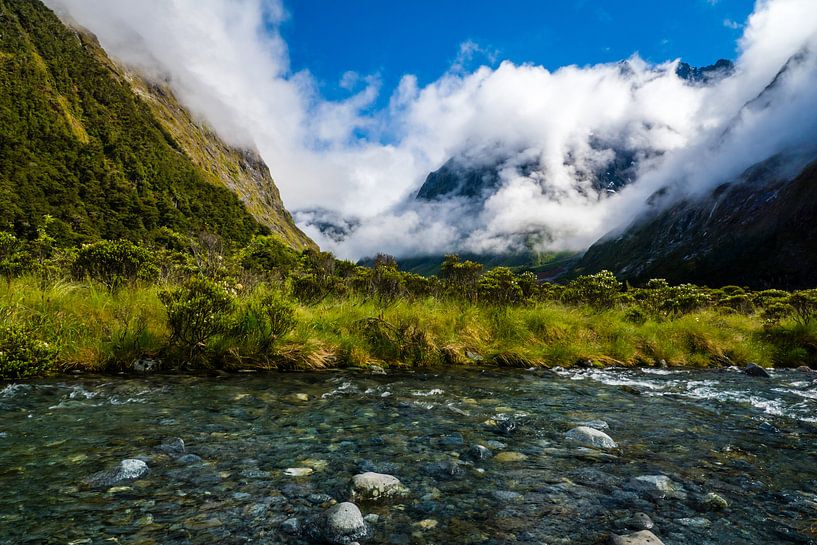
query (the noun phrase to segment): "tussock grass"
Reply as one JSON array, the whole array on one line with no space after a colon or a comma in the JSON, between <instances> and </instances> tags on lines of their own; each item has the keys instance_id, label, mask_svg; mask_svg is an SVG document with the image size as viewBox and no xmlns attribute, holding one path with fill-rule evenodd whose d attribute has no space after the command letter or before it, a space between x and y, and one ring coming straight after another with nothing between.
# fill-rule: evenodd
<instances>
[{"instance_id":1,"label":"tussock grass","mask_svg":"<svg viewBox=\"0 0 817 545\"><path fill-rule=\"evenodd\" d=\"M770 328L759 316L701 310L673 318L649 318L641 324L628 321L625 309L598 310L555 303L541 303L500 308L438 298L400 299L385 305L353 295L345 297L328 297L313 305L295 304L295 328L260 354L252 345L246 322L240 334L222 333L207 344L204 360L195 366L229 369L321 369L342 367L389 366L494 365L504 367L569 366L588 361L597 366L655 365L662 360L673 366L715 366L755 362L762 365L801 365L817 357L817 325L785 322ZM4 323L24 325L33 336L59 347L59 370L113 371L129 369L135 359L146 357L160 358L180 369L191 363L172 350L165 308L159 298L162 286L137 284L113 292L93 282L57 281L45 285L37 278L21 278L0 284L0 318ZM276 291L262 284L236 295L238 310Z\"/></svg>"}]
</instances>

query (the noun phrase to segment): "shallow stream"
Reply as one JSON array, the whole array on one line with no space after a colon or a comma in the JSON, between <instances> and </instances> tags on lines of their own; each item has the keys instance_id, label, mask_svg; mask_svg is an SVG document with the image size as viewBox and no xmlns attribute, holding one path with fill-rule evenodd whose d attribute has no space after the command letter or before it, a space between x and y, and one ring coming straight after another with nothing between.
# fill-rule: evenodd
<instances>
[{"instance_id":1,"label":"shallow stream","mask_svg":"<svg viewBox=\"0 0 817 545\"><path fill-rule=\"evenodd\" d=\"M770 379L749 377L735 370L716 371L614 370L501 371L452 370L381 375L347 372L200 377L154 376L142 378L82 377L0 387L0 544L143 545L308 543L292 529L335 502L348 500L351 476L367 470L396 475L411 490L408 498L389 504L359 504L374 531L369 544L604 544L609 532L628 533L636 513L645 513L666 545L817 543L817 375L793 371L775 371ZM133 458L144 460L150 471L143 478L100 488L84 482L89 476ZM582 423L605 431L619 446L605 451L580 448L565 439L564 433ZM475 461L468 453L476 444L486 446L494 457ZM185 452L174 451L174 437L183 439Z\"/></svg>"}]
</instances>

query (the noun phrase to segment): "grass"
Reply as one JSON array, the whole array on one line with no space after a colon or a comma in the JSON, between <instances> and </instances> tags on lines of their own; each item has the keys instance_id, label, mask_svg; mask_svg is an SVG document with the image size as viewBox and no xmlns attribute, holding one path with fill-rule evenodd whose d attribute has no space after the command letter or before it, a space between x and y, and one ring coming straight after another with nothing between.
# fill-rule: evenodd
<instances>
[{"instance_id":1,"label":"grass","mask_svg":"<svg viewBox=\"0 0 817 545\"><path fill-rule=\"evenodd\" d=\"M599 311L554 303L498 308L440 299L400 300L385 306L353 296L340 299L328 298L315 305L295 305L295 328L263 354L254 353L245 337L224 333L208 341L198 366L237 369L311 369L364 366L375 364L385 366L492 365L511 367L568 367L587 360L598 366L652 366L663 360L673 366L706 367L754 362L763 365L800 365L812 361L817 351L817 325L786 323L770 328L757 316L702 310L673 319L649 319L640 324L627 321L625 309ZM44 284L33 276L0 284L0 315L5 325L22 325L32 336L59 348L57 371L82 370L92 372L127 370L134 360L143 357L161 358L169 363L178 358L171 344L165 309L158 296L163 286L131 286L113 293L93 282L60 281ZM238 306L270 293L264 286L237 295Z\"/></svg>"}]
</instances>

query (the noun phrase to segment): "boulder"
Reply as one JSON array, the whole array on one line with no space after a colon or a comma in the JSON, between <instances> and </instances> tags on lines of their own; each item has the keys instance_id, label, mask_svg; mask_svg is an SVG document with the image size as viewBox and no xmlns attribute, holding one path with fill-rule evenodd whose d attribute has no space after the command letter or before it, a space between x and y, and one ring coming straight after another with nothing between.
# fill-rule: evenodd
<instances>
[{"instance_id":1,"label":"boulder","mask_svg":"<svg viewBox=\"0 0 817 545\"><path fill-rule=\"evenodd\" d=\"M586 426L579 426L572 429L565 434L566 439L570 441L586 447L601 449L612 449L618 446L612 438L602 431Z\"/></svg>"},{"instance_id":2,"label":"boulder","mask_svg":"<svg viewBox=\"0 0 817 545\"><path fill-rule=\"evenodd\" d=\"M318 543L326 543L338 545L348 545L368 539L371 535L371 529L365 521L359 508L353 503L343 502L332 507L308 520L304 529L308 537Z\"/></svg>"},{"instance_id":3,"label":"boulder","mask_svg":"<svg viewBox=\"0 0 817 545\"><path fill-rule=\"evenodd\" d=\"M352 496L357 499L368 501L387 500L406 496L409 492L408 488L403 485L397 478L391 475L372 472L368 472L356 475L352 478Z\"/></svg>"},{"instance_id":4,"label":"boulder","mask_svg":"<svg viewBox=\"0 0 817 545\"><path fill-rule=\"evenodd\" d=\"M105 488L139 479L145 476L150 471L147 465L144 461L136 459L125 459L120 462L119 465L112 469L99 472L92 475L85 480L85 484L95 488Z\"/></svg>"},{"instance_id":5,"label":"boulder","mask_svg":"<svg viewBox=\"0 0 817 545\"><path fill-rule=\"evenodd\" d=\"M743 373L749 376L756 377L769 378L770 376L767 370L753 363L750 363L744 368Z\"/></svg>"},{"instance_id":6,"label":"boulder","mask_svg":"<svg viewBox=\"0 0 817 545\"><path fill-rule=\"evenodd\" d=\"M610 545L664 545L662 541L654 534L648 530L645 530L627 535L612 535L610 541Z\"/></svg>"},{"instance_id":7,"label":"boulder","mask_svg":"<svg viewBox=\"0 0 817 545\"><path fill-rule=\"evenodd\" d=\"M804 365L803 366L799 366L796 370L799 372L810 373L814 372L814 371L811 367Z\"/></svg>"}]
</instances>

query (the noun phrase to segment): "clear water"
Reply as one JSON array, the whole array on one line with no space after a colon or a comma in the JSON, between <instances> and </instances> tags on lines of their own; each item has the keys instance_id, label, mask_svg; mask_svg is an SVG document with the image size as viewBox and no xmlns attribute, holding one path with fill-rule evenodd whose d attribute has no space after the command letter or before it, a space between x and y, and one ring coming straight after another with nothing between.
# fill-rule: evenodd
<instances>
[{"instance_id":1,"label":"clear water","mask_svg":"<svg viewBox=\"0 0 817 545\"><path fill-rule=\"evenodd\" d=\"M649 514L666 545L817 543L817 375L782 370L766 381L731 371L456 371L376 375L347 372L206 378L157 376L141 379L100 377L0 386L0 544L245 544L300 543L304 539L281 531L281 522L294 517L303 520L335 501L347 500L350 477L366 468L395 474L412 490L409 498L395 505L360 505L365 514L379 514L370 543L409 544L498 543L602 544L611 530L623 533L624 520L638 511ZM594 420L605 420L620 449L604 454L579 450L564 441L563 434L576 424ZM82 480L127 458L143 458L151 468L145 478L108 489L89 489ZM634 490L627 483L641 475L665 475L675 483L676 491L668 494ZM468 463L463 455L472 444L526 455ZM172 437L181 437L194 457L176 459L155 449ZM728 508L715 511L701 499L713 492L728 500ZM503 433L492 423L511 416L518 424L515 432ZM312 466L313 474L296 478L283 473L286 468Z\"/></svg>"}]
</instances>

